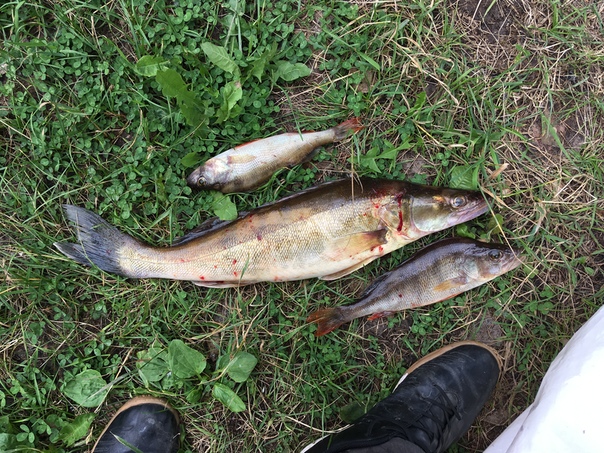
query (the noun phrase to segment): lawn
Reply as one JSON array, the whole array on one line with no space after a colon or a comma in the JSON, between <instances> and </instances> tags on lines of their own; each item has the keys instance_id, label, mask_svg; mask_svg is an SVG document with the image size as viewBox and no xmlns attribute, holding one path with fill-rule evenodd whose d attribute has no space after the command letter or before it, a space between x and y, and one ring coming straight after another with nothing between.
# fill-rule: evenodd
<instances>
[{"instance_id":1,"label":"lawn","mask_svg":"<svg viewBox=\"0 0 604 453\"><path fill-rule=\"evenodd\" d=\"M503 356L504 369L495 393L473 426L451 451L480 452L532 401L549 364L570 337L601 306L604 251L604 3L573 0L289 1L112 1L50 0L42 2L6 1L0 7L0 387L0 451L88 451L115 410L132 396L149 394L167 399L183 416L182 452L293 452L327 432L339 428L388 395L404 371L418 358L453 341L471 339L487 343ZM202 288L187 282L124 278L70 261L52 243L76 239L60 205L67 203L85 207L141 241L165 246L213 216L228 218L327 180L364 176L483 190L491 211L467 223L423 238L341 279L256 284L239 288ZM487 284L444 302L375 320L358 319L325 336L316 338L305 317L318 308L352 303L372 281L433 241L452 235L508 243L523 250L524 265ZM322 130L358 116L366 128L345 140L323 146L311 160L279 172L256 191L229 195L189 189L185 178L199 163L238 144L288 131Z\"/></svg>"}]
</instances>

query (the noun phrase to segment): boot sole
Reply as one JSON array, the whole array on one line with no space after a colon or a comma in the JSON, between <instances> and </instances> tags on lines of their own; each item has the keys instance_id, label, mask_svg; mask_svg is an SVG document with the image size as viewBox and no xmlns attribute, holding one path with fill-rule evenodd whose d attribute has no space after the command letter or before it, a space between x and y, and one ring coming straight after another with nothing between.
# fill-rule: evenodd
<instances>
[{"instance_id":1,"label":"boot sole","mask_svg":"<svg viewBox=\"0 0 604 453\"><path fill-rule=\"evenodd\" d=\"M107 424L101 433L98 437L91 451L93 453L95 450L99 441L119 414L132 407L144 404L150 404L159 405L170 411L174 415L176 419L177 425L180 425L180 419L179 415L165 400L149 396L139 396L133 398L120 407Z\"/></svg>"}]
</instances>

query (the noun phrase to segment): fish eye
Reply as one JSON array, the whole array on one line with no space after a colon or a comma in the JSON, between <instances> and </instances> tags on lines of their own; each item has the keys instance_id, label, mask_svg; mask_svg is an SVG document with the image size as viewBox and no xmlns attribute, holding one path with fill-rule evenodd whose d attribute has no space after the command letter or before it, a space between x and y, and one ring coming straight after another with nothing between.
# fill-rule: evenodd
<instances>
[{"instance_id":1,"label":"fish eye","mask_svg":"<svg viewBox=\"0 0 604 453\"><path fill-rule=\"evenodd\" d=\"M462 196L457 196L451 200L451 206L454 208L458 208L462 207L467 204L467 202L466 197Z\"/></svg>"},{"instance_id":2,"label":"fish eye","mask_svg":"<svg viewBox=\"0 0 604 453\"><path fill-rule=\"evenodd\" d=\"M492 260L497 261L501 259L503 255L503 252L500 250L492 250L490 251L489 252L489 256Z\"/></svg>"},{"instance_id":3,"label":"fish eye","mask_svg":"<svg viewBox=\"0 0 604 453\"><path fill-rule=\"evenodd\" d=\"M206 184L206 178L204 176L200 176L197 180L197 184L198 186L202 186Z\"/></svg>"}]
</instances>

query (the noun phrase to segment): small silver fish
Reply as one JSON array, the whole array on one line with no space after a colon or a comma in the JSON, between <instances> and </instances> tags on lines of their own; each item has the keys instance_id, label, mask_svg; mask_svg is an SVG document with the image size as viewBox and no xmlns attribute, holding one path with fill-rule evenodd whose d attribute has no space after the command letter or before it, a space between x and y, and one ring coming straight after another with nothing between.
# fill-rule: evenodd
<instances>
[{"instance_id":1,"label":"small silver fish","mask_svg":"<svg viewBox=\"0 0 604 453\"><path fill-rule=\"evenodd\" d=\"M191 173L187 178L187 182L192 188L217 190L226 193L250 191L264 184L277 170L298 164L311 158L317 147L340 140L363 128L358 118L352 118L332 128L318 132L286 133L246 143L226 151L210 159Z\"/></svg>"}]
</instances>

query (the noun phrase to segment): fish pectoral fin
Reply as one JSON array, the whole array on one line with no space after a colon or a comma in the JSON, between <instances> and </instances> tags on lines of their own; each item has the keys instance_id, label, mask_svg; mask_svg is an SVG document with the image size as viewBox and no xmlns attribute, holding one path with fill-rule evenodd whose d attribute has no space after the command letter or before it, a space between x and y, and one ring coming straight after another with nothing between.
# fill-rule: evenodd
<instances>
[{"instance_id":1,"label":"fish pectoral fin","mask_svg":"<svg viewBox=\"0 0 604 453\"><path fill-rule=\"evenodd\" d=\"M216 217L205 220L202 224L186 233L181 237L173 239L171 246L182 245L195 239L203 236L221 228L228 224L234 222L230 220L221 220ZM243 211L239 213L238 218L243 217L249 213Z\"/></svg>"},{"instance_id":2,"label":"fish pectoral fin","mask_svg":"<svg viewBox=\"0 0 604 453\"><path fill-rule=\"evenodd\" d=\"M442 292L446 292L459 287L467 283L467 278L463 277L454 277L456 278L449 279L444 281L433 288L434 291Z\"/></svg>"},{"instance_id":3,"label":"fish pectoral fin","mask_svg":"<svg viewBox=\"0 0 604 453\"><path fill-rule=\"evenodd\" d=\"M288 166L292 166L298 164L306 163L310 161L318 154L321 149L321 145L312 150L305 156L299 161L290 161Z\"/></svg>"},{"instance_id":4,"label":"fish pectoral fin","mask_svg":"<svg viewBox=\"0 0 604 453\"><path fill-rule=\"evenodd\" d=\"M390 276L392 272L387 272L375 278L368 287L365 288L359 297L361 299L369 295L372 291L383 283Z\"/></svg>"},{"instance_id":5,"label":"fish pectoral fin","mask_svg":"<svg viewBox=\"0 0 604 453\"><path fill-rule=\"evenodd\" d=\"M378 257L374 256L366 259L356 264L338 272L331 274L323 276L318 277L319 279L328 281L337 279L347 275L364 266L368 264L372 261Z\"/></svg>"},{"instance_id":6,"label":"fish pectoral fin","mask_svg":"<svg viewBox=\"0 0 604 453\"><path fill-rule=\"evenodd\" d=\"M330 244L330 251L324 254L325 258L334 261L349 259L359 254L383 245L387 243L386 234L388 230L384 229L365 232L338 238ZM335 273L323 276L318 278L324 280L334 280L349 274L376 259L380 255L376 253L376 255L367 258L349 267Z\"/></svg>"},{"instance_id":7,"label":"fish pectoral fin","mask_svg":"<svg viewBox=\"0 0 604 453\"><path fill-rule=\"evenodd\" d=\"M382 229L354 234L337 238L329 244L329 250L324 254L326 258L335 261L352 257L360 253L368 251L387 243L386 235L388 231L386 228Z\"/></svg>"}]
</instances>

